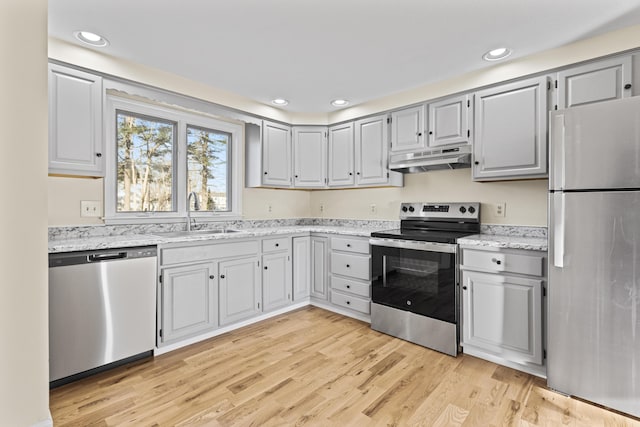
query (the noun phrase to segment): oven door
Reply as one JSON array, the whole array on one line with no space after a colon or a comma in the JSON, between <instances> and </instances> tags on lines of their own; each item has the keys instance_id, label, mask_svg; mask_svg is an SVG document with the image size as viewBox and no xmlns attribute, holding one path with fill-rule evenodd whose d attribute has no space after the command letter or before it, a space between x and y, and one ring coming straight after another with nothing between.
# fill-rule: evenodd
<instances>
[{"instance_id":1,"label":"oven door","mask_svg":"<svg viewBox=\"0 0 640 427\"><path fill-rule=\"evenodd\" d=\"M457 323L457 270L457 245L436 243L372 238L370 241L372 253L372 302L451 323Z\"/></svg>"}]
</instances>

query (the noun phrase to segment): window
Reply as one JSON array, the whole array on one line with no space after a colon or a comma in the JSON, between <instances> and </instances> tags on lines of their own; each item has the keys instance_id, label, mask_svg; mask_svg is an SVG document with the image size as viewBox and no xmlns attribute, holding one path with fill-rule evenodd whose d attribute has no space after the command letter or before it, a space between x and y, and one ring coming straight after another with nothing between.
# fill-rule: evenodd
<instances>
[{"instance_id":1,"label":"window","mask_svg":"<svg viewBox=\"0 0 640 427\"><path fill-rule=\"evenodd\" d=\"M241 167L238 146L242 137L242 125L156 104L109 95L107 99L107 122L106 143L107 149L105 185L105 222L110 223L184 221L188 208L192 217L207 220L238 218L240 214L240 175ZM195 193L201 209L194 211L194 204L187 205L189 193Z\"/></svg>"}]
</instances>

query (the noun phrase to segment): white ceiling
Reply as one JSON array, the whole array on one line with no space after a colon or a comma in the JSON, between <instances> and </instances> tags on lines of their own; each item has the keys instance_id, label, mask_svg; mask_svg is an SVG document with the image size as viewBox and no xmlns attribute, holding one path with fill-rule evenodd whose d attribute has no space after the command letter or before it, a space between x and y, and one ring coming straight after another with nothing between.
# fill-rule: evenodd
<instances>
[{"instance_id":1,"label":"white ceiling","mask_svg":"<svg viewBox=\"0 0 640 427\"><path fill-rule=\"evenodd\" d=\"M640 24L640 0L101 0L49 0L49 36L76 43L72 33L76 30L87 30L102 34L111 44L101 50L106 54L160 69L265 103L276 97L287 98L291 103L282 109L294 112L328 112L337 109L328 103L334 98L348 98L353 105L489 66L481 57L484 52L499 46L507 46L514 50L511 60L630 25Z\"/></svg>"}]
</instances>

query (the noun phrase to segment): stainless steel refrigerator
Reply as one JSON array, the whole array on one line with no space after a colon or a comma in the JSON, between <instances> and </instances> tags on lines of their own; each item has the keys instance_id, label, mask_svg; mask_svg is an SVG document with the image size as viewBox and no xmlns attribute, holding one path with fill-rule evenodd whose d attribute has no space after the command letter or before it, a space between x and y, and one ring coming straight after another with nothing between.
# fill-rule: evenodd
<instances>
[{"instance_id":1,"label":"stainless steel refrigerator","mask_svg":"<svg viewBox=\"0 0 640 427\"><path fill-rule=\"evenodd\" d=\"M550 126L549 260L547 372L549 388L640 417L640 96L551 112Z\"/></svg>"}]
</instances>

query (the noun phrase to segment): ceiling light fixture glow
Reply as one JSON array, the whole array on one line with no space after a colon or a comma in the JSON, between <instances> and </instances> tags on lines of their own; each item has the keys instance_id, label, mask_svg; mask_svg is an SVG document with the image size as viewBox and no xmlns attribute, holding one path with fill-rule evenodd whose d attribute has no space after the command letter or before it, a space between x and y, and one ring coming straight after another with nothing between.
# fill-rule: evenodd
<instances>
[{"instance_id":1,"label":"ceiling light fixture glow","mask_svg":"<svg viewBox=\"0 0 640 427\"><path fill-rule=\"evenodd\" d=\"M107 39L99 35L92 32L84 31L75 31L74 36L80 41L86 44L96 47L106 47L109 43Z\"/></svg>"},{"instance_id":2,"label":"ceiling light fixture glow","mask_svg":"<svg viewBox=\"0 0 640 427\"><path fill-rule=\"evenodd\" d=\"M285 99L281 98L277 98L273 100L272 99L272 104L279 106L284 106L288 105L289 101Z\"/></svg>"},{"instance_id":3,"label":"ceiling light fixture glow","mask_svg":"<svg viewBox=\"0 0 640 427\"><path fill-rule=\"evenodd\" d=\"M349 101L345 99L336 99L331 101L331 105L332 105L336 107L340 107L345 106L349 104Z\"/></svg>"},{"instance_id":4,"label":"ceiling light fixture glow","mask_svg":"<svg viewBox=\"0 0 640 427\"><path fill-rule=\"evenodd\" d=\"M486 61L497 61L506 58L512 54L512 50L504 47L500 47L500 48L493 49L489 51L483 55L483 59Z\"/></svg>"}]
</instances>

